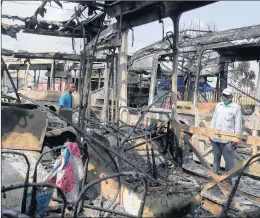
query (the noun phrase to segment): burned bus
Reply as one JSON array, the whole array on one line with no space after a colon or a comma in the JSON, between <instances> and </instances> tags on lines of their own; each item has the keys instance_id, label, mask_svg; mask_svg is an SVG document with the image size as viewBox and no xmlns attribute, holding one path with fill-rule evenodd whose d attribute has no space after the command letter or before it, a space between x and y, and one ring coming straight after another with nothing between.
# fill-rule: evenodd
<instances>
[{"instance_id":1,"label":"burned bus","mask_svg":"<svg viewBox=\"0 0 260 218\"><path fill-rule=\"evenodd\" d=\"M178 58L177 83L177 111L179 120L183 123L190 125L209 129L211 119L213 115L216 103L220 101L220 96L224 88L231 87L234 93L234 101L241 106L244 119L244 129L243 134L259 136L260 125L259 104L256 100L259 99L260 88L259 87L260 79L259 75L255 90L245 89L236 86L230 82L228 65L238 61L246 61L259 60L259 51L260 25L247 27L217 32L203 32L195 38L190 38L183 33L188 34L187 30L180 33L180 53ZM167 33L164 39L140 50L133 54L128 65L130 74L149 75L149 79L150 89L146 91L145 102L142 107L151 105L158 97L158 84L163 77L172 75L172 49L173 37L172 33ZM212 151L212 147L207 137L193 135L193 139L195 144L198 149L211 164L213 160ZM158 111L157 115L153 114L146 115L153 118L167 120L168 118L163 114L159 115L162 112L171 114L171 95L170 93L164 97L162 102L155 104L153 110ZM243 146L236 151L242 156L254 154L251 149L246 149ZM243 161L244 157L237 157L238 161ZM251 172L256 175L259 175L260 171Z\"/></svg>"}]
</instances>

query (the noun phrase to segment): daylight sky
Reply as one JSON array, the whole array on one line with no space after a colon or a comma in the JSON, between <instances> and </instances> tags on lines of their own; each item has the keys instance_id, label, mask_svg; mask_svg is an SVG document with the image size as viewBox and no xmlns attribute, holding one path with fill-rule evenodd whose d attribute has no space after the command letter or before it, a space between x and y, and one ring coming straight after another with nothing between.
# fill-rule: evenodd
<instances>
[{"instance_id":1,"label":"daylight sky","mask_svg":"<svg viewBox=\"0 0 260 218\"><path fill-rule=\"evenodd\" d=\"M190 27L191 23L192 22L196 24L200 23L201 29L208 24L216 26L218 30L224 30L260 24L260 1L222 1L201 8L184 13L181 18L180 22L180 26ZM66 38L19 33L16 41L8 36L2 35L2 48L16 50L26 50L30 52L63 52L72 53L71 38ZM134 28L134 45L132 48L132 31L129 31L129 42L128 53L131 54L139 49L157 41L162 38L162 30L161 25L158 21L152 23ZM41 3L41 1L4 1L2 5L2 14L15 15L26 17L32 16L36 9ZM59 6L52 2L52 7L47 7L47 12L44 19L49 20L57 20L61 21L69 19L74 12L74 6L78 4L68 3L63 3L63 7L65 10L54 8ZM171 30L172 30L172 21L167 17L164 21L165 32ZM258 72L258 67L256 62L251 62L251 68L256 72ZM1 19L3 23L13 24L18 22L5 19ZM77 40L76 43L77 52L80 52L81 40Z\"/></svg>"}]
</instances>

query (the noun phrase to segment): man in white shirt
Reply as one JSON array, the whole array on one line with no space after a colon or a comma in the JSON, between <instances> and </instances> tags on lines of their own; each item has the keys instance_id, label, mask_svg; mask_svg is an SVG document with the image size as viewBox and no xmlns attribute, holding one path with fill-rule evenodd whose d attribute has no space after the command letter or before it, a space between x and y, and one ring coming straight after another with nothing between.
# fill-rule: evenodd
<instances>
[{"instance_id":1,"label":"man in white shirt","mask_svg":"<svg viewBox=\"0 0 260 218\"><path fill-rule=\"evenodd\" d=\"M223 90L222 97L222 102L218 103L215 110L211 123L210 128L214 130L234 133L238 134L242 134L242 116L241 107L237 104L233 102L233 98L232 91L229 87ZM225 162L225 170L228 171L234 167L234 160L233 162L234 151L237 144L236 142L226 141L215 138L211 138L212 143L213 147L213 153L214 157L213 168L215 173L219 173L220 167L221 155L223 155ZM232 182L228 179L228 183Z\"/></svg>"}]
</instances>

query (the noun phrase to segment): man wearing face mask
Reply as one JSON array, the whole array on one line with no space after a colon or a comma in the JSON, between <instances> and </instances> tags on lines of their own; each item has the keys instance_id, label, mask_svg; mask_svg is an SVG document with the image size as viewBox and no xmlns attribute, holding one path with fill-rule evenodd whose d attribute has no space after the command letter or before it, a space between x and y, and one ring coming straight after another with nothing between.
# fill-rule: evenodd
<instances>
[{"instance_id":1,"label":"man wearing face mask","mask_svg":"<svg viewBox=\"0 0 260 218\"><path fill-rule=\"evenodd\" d=\"M229 87L223 90L222 97L222 102L218 103L215 110L211 123L210 128L214 130L239 134L243 133L242 132L242 116L241 107L237 104L233 102L233 98L232 91ZM234 153L237 143L235 142L227 141L216 138L211 138L212 143L213 147L213 152L214 158L213 167L214 171L218 174L220 170L221 155L223 155L225 162L225 170L228 171L234 167L234 163L233 159ZM230 180L227 181L230 185L232 181L229 179Z\"/></svg>"}]
</instances>

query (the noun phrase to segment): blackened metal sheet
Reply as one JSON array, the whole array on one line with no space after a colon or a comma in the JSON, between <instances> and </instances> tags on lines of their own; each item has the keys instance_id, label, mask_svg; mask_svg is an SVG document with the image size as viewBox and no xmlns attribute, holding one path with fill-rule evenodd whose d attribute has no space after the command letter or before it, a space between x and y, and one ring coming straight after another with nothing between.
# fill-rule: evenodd
<instances>
[{"instance_id":1,"label":"blackened metal sheet","mask_svg":"<svg viewBox=\"0 0 260 218\"><path fill-rule=\"evenodd\" d=\"M40 151L41 149L47 125L47 112L36 110L30 110L12 107L5 107L1 106L1 124L2 130L1 134L2 142L2 148L12 149ZM15 133L18 139L20 135L22 141L23 134L26 133L33 135L31 136L37 138L37 143L33 143L28 139L25 147L23 142L18 142L14 144L4 143L10 133Z\"/></svg>"}]
</instances>

